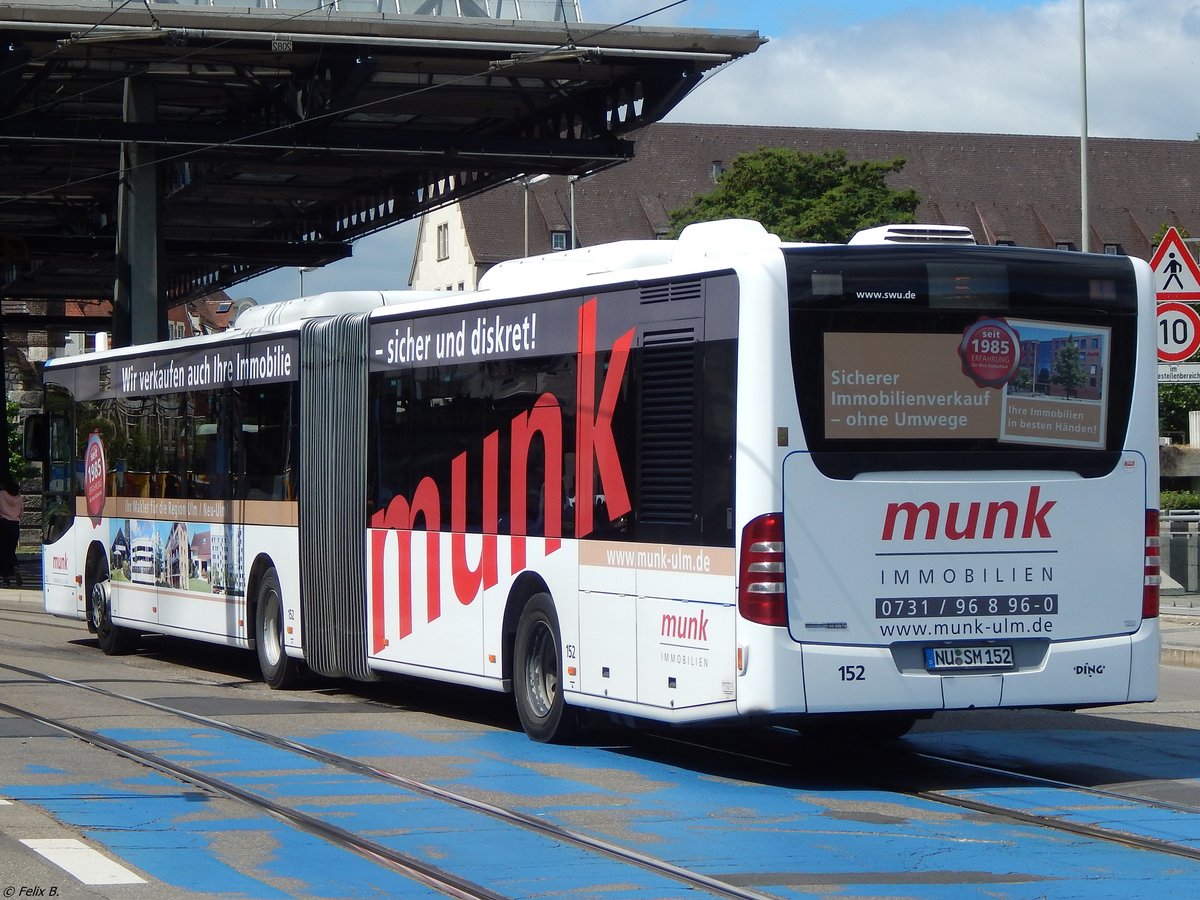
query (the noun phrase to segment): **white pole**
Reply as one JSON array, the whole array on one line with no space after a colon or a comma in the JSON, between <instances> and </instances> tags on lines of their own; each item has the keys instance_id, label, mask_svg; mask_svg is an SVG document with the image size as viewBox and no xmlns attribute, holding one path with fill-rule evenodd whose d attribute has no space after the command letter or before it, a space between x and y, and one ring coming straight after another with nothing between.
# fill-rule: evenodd
<instances>
[{"instance_id":1,"label":"white pole","mask_svg":"<svg viewBox=\"0 0 1200 900\"><path fill-rule=\"evenodd\" d=\"M576 218L575 195L575 184L579 176L572 175L568 177L570 200L570 226L571 236L570 249L574 249L578 246L576 240Z\"/></svg>"},{"instance_id":2,"label":"white pole","mask_svg":"<svg viewBox=\"0 0 1200 900\"><path fill-rule=\"evenodd\" d=\"M1082 251L1088 252L1090 243L1088 185L1088 131L1087 98L1085 0L1080 0L1079 28L1080 62L1081 129L1080 146L1080 179Z\"/></svg>"}]
</instances>

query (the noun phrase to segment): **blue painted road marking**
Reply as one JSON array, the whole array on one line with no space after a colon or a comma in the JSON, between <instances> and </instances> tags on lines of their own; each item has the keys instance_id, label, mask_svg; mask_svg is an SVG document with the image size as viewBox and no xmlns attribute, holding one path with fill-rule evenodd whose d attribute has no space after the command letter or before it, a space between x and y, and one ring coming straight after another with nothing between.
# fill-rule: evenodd
<instances>
[{"instance_id":1,"label":"blue painted road marking","mask_svg":"<svg viewBox=\"0 0 1200 900\"><path fill-rule=\"evenodd\" d=\"M712 775L615 749L538 745L516 732L440 731L416 734L361 730L325 734L304 742L408 774L535 815L562 827L624 844L677 865L782 897L808 898L816 891L863 893L883 897L1126 897L1144 894L1148 885L1169 883L1178 895L1200 894L1200 863L1004 821L882 791L853 789L781 769L758 781ZM689 894L679 884L455 807L241 738L198 727L166 730L116 729L105 733L275 799L297 803L304 811L515 898L544 895L661 898ZM419 885L258 814L212 822L207 816L208 796L157 775L103 784L69 773L29 778L54 784L1 790L10 797L36 803L153 877L193 891L263 897L287 896L274 886L290 882L319 897L355 896L368 885L390 897L428 896ZM269 836L277 848L257 872L234 869L220 843L238 832ZM1146 826L1186 838L1196 833L1196 817L1143 817ZM1052 791L1043 795L1010 793L1011 802L1040 807L1053 803ZM1107 820L1125 811L1136 825L1138 810L1106 805L1086 812Z\"/></svg>"}]
</instances>

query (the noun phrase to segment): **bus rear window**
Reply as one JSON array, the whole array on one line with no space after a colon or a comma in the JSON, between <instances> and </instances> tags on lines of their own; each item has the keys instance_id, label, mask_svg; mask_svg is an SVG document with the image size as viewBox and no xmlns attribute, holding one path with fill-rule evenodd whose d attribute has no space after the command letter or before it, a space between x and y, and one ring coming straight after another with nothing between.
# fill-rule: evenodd
<instances>
[{"instance_id":1,"label":"bus rear window","mask_svg":"<svg viewBox=\"0 0 1200 900\"><path fill-rule=\"evenodd\" d=\"M1005 248L905 246L801 249L787 252L793 372L808 447L820 467L845 478L861 471L977 467L1070 469L1096 475L1112 466L1125 438L1135 358L1136 288L1131 266L1123 259Z\"/></svg>"}]
</instances>

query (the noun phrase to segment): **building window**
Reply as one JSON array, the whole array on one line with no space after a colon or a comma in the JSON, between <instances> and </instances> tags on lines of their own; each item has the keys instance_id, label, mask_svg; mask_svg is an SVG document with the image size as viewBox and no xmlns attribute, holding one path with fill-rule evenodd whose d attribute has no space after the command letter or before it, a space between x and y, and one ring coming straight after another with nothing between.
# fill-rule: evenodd
<instances>
[{"instance_id":1,"label":"building window","mask_svg":"<svg viewBox=\"0 0 1200 900\"><path fill-rule=\"evenodd\" d=\"M1075 249L1073 242L1067 241L1057 241L1055 244L1055 249L1062 250L1071 251Z\"/></svg>"},{"instance_id":2,"label":"building window","mask_svg":"<svg viewBox=\"0 0 1200 900\"><path fill-rule=\"evenodd\" d=\"M1103 253L1107 255L1124 255L1122 247L1119 243L1105 243L1103 246Z\"/></svg>"},{"instance_id":3,"label":"building window","mask_svg":"<svg viewBox=\"0 0 1200 900\"><path fill-rule=\"evenodd\" d=\"M713 183L717 183L726 170L726 168L721 160L713 160L711 165L710 176Z\"/></svg>"},{"instance_id":4,"label":"building window","mask_svg":"<svg viewBox=\"0 0 1200 900\"><path fill-rule=\"evenodd\" d=\"M437 226L437 260L444 260L449 258L449 228L448 223L444 223Z\"/></svg>"},{"instance_id":5,"label":"building window","mask_svg":"<svg viewBox=\"0 0 1200 900\"><path fill-rule=\"evenodd\" d=\"M554 251L562 251L568 249L570 231L551 231L551 249Z\"/></svg>"}]
</instances>

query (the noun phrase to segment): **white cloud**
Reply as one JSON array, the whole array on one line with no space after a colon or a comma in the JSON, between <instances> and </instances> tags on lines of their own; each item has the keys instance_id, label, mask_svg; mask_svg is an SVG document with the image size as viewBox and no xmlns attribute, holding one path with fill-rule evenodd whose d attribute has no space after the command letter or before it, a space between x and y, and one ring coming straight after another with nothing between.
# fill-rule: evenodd
<instances>
[{"instance_id":1,"label":"white cloud","mask_svg":"<svg viewBox=\"0 0 1200 900\"><path fill-rule=\"evenodd\" d=\"M670 116L670 121L1005 133L1078 134L1080 120L1078 0L1058 0L1006 11L971 5L941 16L912 12L835 29L804 30L803 25L775 37L756 53L729 66L687 98ZM1200 129L1200 94L1191 83L1197 74L1196 39L1200 34L1200 0L1161 0L1152 5L1126 0L1091 0L1087 7L1089 134L1100 136L1192 139Z\"/></svg>"}]
</instances>

